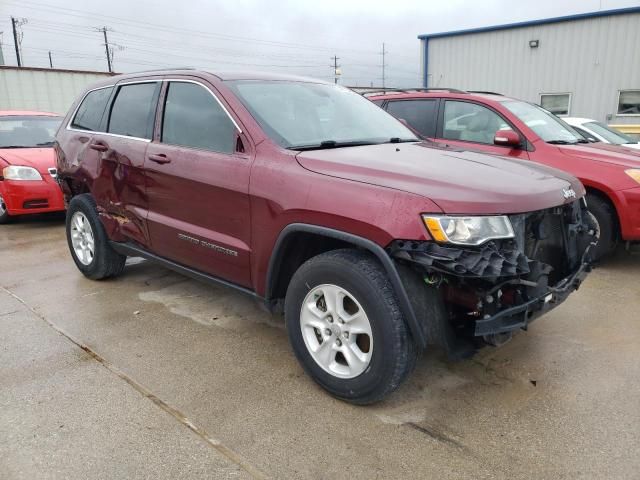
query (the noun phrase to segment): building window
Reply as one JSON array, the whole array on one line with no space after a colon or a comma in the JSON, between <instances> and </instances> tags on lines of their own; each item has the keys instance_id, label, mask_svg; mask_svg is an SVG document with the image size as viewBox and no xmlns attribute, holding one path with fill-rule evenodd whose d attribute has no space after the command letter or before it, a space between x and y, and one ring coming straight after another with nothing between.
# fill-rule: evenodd
<instances>
[{"instance_id":1,"label":"building window","mask_svg":"<svg viewBox=\"0 0 640 480\"><path fill-rule=\"evenodd\" d=\"M624 91L620 91L619 94L618 106L617 115L640 115L640 90L628 90Z\"/></svg>"},{"instance_id":2,"label":"building window","mask_svg":"<svg viewBox=\"0 0 640 480\"><path fill-rule=\"evenodd\" d=\"M552 113L559 116L564 116L569 115L571 102L571 93L562 93L560 94L540 94L540 106Z\"/></svg>"}]
</instances>

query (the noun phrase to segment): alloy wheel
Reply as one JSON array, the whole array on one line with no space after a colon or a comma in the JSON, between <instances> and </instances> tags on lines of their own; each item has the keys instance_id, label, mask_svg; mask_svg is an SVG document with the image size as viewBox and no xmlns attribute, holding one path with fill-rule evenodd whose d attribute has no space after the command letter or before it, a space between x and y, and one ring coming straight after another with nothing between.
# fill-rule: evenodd
<instances>
[{"instance_id":1,"label":"alloy wheel","mask_svg":"<svg viewBox=\"0 0 640 480\"><path fill-rule=\"evenodd\" d=\"M95 241L92 229L88 219L83 213L78 211L79 212L74 213L71 220L70 231L71 238L73 249L78 260L84 265L90 265L93 260L95 252Z\"/></svg>"},{"instance_id":2,"label":"alloy wheel","mask_svg":"<svg viewBox=\"0 0 640 480\"><path fill-rule=\"evenodd\" d=\"M371 363L373 344L371 325L365 311L355 297L342 287L330 284L323 284L312 289L305 298L302 304L300 316L300 325L307 350L316 363L324 370L334 376L341 378L353 378L363 373Z\"/></svg>"}]
</instances>

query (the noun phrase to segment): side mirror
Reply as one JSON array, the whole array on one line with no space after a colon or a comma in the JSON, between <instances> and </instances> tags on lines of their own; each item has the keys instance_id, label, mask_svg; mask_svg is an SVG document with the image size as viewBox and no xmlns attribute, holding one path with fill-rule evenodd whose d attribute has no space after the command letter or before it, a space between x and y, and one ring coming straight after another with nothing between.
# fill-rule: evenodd
<instances>
[{"instance_id":1,"label":"side mirror","mask_svg":"<svg viewBox=\"0 0 640 480\"><path fill-rule=\"evenodd\" d=\"M515 147L518 146L522 143L521 142L519 134L512 130L500 130L495 133L494 139L494 145L509 146Z\"/></svg>"}]
</instances>

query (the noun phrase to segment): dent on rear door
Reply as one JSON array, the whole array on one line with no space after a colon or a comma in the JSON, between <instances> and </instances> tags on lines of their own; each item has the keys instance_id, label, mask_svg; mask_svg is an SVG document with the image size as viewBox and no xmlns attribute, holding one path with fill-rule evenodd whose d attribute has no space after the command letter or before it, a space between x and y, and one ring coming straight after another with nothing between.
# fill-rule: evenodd
<instances>
[{"instance_id":1,"label":"dent on rear door","mask_svg":"<svg viewBox=\"0 0 640 480\"><path fill-rule=\"evenodd\" d=\"M148 206L143 165L148 143L140 140L114 137L103 135L96 135L93 141L100 141L108 147L107 151L101 154L101 158L98 164L98 176L95 178L93 192L101 208L101 216L111 238L121 241L131 239L142 245L148 245L148 237L146 225Z\"/></svg>"}]
</instances>

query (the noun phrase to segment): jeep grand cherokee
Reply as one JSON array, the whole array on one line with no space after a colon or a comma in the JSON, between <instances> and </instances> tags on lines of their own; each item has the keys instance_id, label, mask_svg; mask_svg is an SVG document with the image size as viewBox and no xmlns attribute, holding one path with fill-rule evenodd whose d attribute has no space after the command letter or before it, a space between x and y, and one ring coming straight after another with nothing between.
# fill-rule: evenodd
<instances>
[{"instance_id":1,"label":"jeep grand cherokee","mask_svg":"<svg viewBox=\"0 0 640 480\"><path fill-rule=\"evenodd\" d=\"M397 388L414 366L418 352L434 344L455 356L472 353L482 340L495 344L563 301L580 284L589 268L588 253L598 233L582 199L586 190L574 177L551 168L449 148L418 140L402 123L349 89L315 80L265 74L220 74L183 70L114 76L88 89L73 105L57 135L58 178L69 203L66 228L71 255L80 272L92 279L103 279L122 274L127 256L141 256L195 278L232 287L261 300L274 312L283 312L292 349L309 375L334 396L359 404L376 402Z\"/></svg>"}]
</instances>

